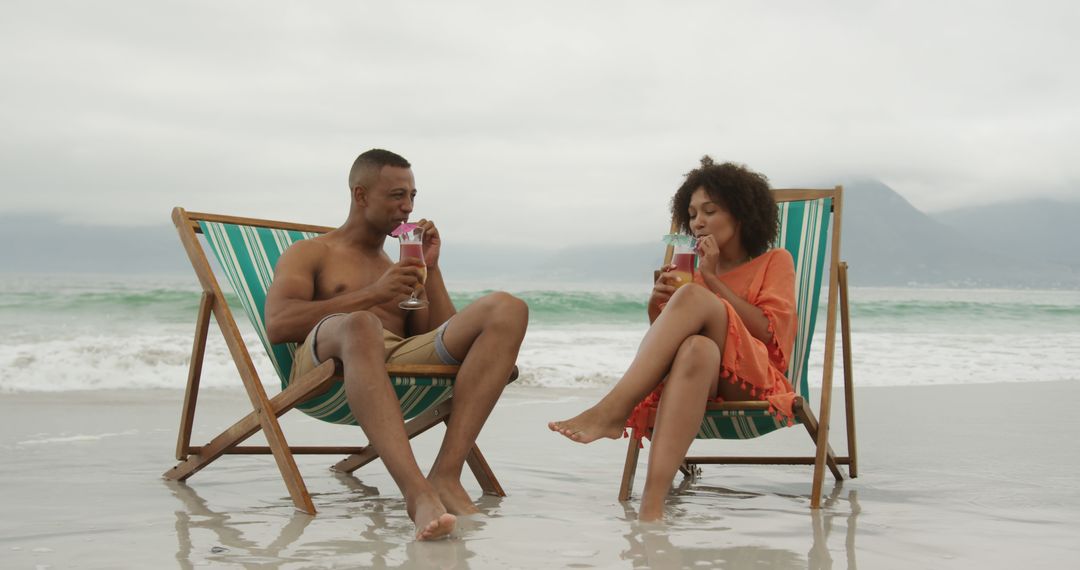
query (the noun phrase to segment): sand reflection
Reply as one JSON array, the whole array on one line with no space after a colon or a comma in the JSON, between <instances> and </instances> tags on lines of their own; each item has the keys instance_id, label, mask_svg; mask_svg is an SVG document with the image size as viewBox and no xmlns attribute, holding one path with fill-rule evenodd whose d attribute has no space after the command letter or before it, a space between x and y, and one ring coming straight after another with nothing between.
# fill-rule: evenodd
<instances>
[{"instance_id":1,"label":"sand reflection","mask_svg":"<svg viewBox=\"0 0 1080 570\"><path fill-rule=\"evenodd\" d=\"M629 532L623 536L630 546L619 555L635 568L668 569L713 567L828 570L835 567L834 553L843 552L845 565L839 567L857 569L855 541L860 510L856 491L852 490L842 497L842 485L837 484L824 500L822 509L807 509L807 540L813 542L805 555L793 549L772 548L759 544L728 546L690 546L674 543L671 537L686 533L672 525L637 523L637 512L630 503L624 503L627 519L631 522ZM757 494L715 487L703 488L697 485L696 490L739 498L753 498ZM731 542L731 538L725 534L726 529L721 527L707 532L717 532L717 543ZM843 521L845 529L843 537L833 536L837 521ZM687 479L676 488L675 493L687 491L689 483ZM680 511L676 504L671 510Z\"/></svg>"},{"instance_id":2,"label":"sand reflection","mask_svg":"<svg viewBox=\"0 0 1080 570\"><path fill-rule=\"evenodd\" d=\"M411 541L412 524L405 515L403 499L380 497L378 489L367 485L351 475L335 474L345 489L331 500L324 493L322 504L334 505L322 509L317 518L298 511L290 511L288 516L282 516L289 497L281 498L282 504L232 513L214 511L194 489L182 483L165 481L175 497L184 505L176 512L177 560L179 567L186 569L218 563L240 564L244 567L265 569L290 568L321 560L354 567L387 568L431 568L447 570L469 568L468 560L474 556L462 538L483 528L483 518L463 518L451 539L428 543Z\"/></svg>"}]
</instances>

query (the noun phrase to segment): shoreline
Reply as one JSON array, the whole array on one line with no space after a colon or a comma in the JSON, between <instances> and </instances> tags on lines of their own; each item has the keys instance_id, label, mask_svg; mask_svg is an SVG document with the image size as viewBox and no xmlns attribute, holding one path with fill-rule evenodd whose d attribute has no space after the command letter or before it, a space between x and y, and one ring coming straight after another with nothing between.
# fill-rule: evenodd
<instances>
[{"instance_id":1,"label":"shoreline","mask_svg":"<svg viewBox=\"0 0 1080 570\"><path fill-rule=\"evenodd\" d=\"M603 393L601 389L513 387L505 393L478 442L509 497L479 497L482 516L464 520L451 539L431 544L414 542L400 494L378 461L347 477L328 471L336 456L298 456L298 463L320 514L313 517L294 511L272 459L266 456L225 456L184 484L162 481L161 474L172 465L182 392L170 389L0 395L0 448L8 459L0 465L0 496L9 510L0 527L0 561L5 567L49 566L130 567L221 565L426 567L453 568L649 567L656 568L745 566L791 568L865 565L870 568L1005 568L1059 564L1080 555L1080 485L1070 473L1080 465L1080 449L1073 445L1080 423L1066 409L1080 394L1080 381L867 388L856 390L860 477L837 486L826 474L824 509L809 510L810 467L707 466L692 484L677 476L664 527L634 522L648 448L643 451L631 501L622 505L616 498L627 440L578 445L547 431L546 421L571 416ZM250 408L240 386L234 391L215 389L201 393L193 440L200 444ZM360 442L356 428L327 425L292 411L282 419L292 445ZM810 454L807 432L797 427L750 442L705 441L694 445L745 449L750 453ZM434 457L442 427L413 440L418 460L424 469ZM833 448L844 454L842 400L833 395ZM1038 402L1040 412L1003 428L1001 418L1013 410L1030 410ZM475 498L480 489L466 468L462 481Z\"/></svg>"}]
</instances>

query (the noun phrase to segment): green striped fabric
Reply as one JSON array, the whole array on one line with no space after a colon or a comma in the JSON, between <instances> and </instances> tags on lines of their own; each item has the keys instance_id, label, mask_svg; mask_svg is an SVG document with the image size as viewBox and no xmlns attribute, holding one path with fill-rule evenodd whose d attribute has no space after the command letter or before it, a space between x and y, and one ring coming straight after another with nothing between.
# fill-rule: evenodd
<instances>
[{"instance_id":1,"label":"green striped fabric","mask_svg":"<svg viewBox=\"0 0 1080 570\"><path fill-rule=\"evenodd\" d=\"M315 233L242 225L199 221L202 232L233 289L239 297L244 310L265 348L279 377L283 389L287 386L294 355L297 348L296 343L270 344L267 338L264 317L266 295L273 277L273 270L282 253L295 242L319 235ZM452 392L453 379L439 377L392 376L391 381L397 394L405 419L411 418L449 398ZM345 398L343 382L337 381L324 393L299 404L297 408L317 419L338 424L357 425Z\"/></svg>"},{"instance_id":2,"label":"green striped fabric","mask_svg":"<svg viewBox=\"0 0 1080 570\"><path fill-rule=\"evenodd\" d=\"M788 378L797 392L809 403L808 360L817 315L822 279L826 269L826 250L832 203L830 198L779 203L780 231L775 247L783 247L789 251L794 259L796 283L796 308L798 319L798 328L788 372ZM700 439L748 439L760 436L786 426L765 411L709 411L706 416L696 437Z\"/></svg>"}]
</instances>

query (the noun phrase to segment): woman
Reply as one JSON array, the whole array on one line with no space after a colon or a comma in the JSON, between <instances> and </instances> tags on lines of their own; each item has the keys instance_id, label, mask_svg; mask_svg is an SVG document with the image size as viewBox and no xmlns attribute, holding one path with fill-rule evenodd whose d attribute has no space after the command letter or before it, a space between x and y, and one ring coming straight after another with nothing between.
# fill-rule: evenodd
<instances>
[{"instance_id":1,"label":"woman","mask_svg":"<svg viewBox=\"0 0 1080 570\"><path fill-rule=\"evenodd\" d=\"M778 231L777 207L766 177L730 162L718 165L705 155L700 167L690 172L672 200L672 212L679 227L698 238L698 267L693 282L676 290L672 264L665 267L654 286L647 308L651 324L631 365L613 389L596 404L570 420L549 422L549 428L577 442L588 443L600 438L619 438L627 427L645 427L652 408L657 411L639 519L646 522L663 518L663 505L674 476L700 426L708 401L768 400L777 416L790 422L794 393L785 376L796 330L793 259L785 249L768 249Z\"/></svg>"}]
</instances>

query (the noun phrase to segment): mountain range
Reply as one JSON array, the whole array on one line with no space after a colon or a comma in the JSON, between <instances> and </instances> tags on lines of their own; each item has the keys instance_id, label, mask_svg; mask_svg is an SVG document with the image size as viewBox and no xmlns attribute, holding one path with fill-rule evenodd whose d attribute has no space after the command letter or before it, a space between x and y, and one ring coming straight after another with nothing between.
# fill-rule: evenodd
<instances>
[{"instance_id":1,"label":"mountain range","mask_svg":"<svg viewBox=\"0 0 1080 570\"><path fill-rule=\"evenodd\" d=\"M893 189L876 180L843 180L844 189L841 258L849 263L851 284L869 286L939 286L1053 288L1080 288L1080 241L1070 232L1080 226L1080 203L1040 199L976 206L932 214L918 210ZM8 246L0 250L0 272L105 273L186 273L191 271L171 225L132 228L83 226L62 223L45 215L0 215L0 237ZM595 244L551 250L464 243L443 253L443 266L477 281L493 277L521 283L648 283L662 259L663 246L658 239L665 229L659 229L655 239L629 244Z\"/></svg>"}]
</instances>

